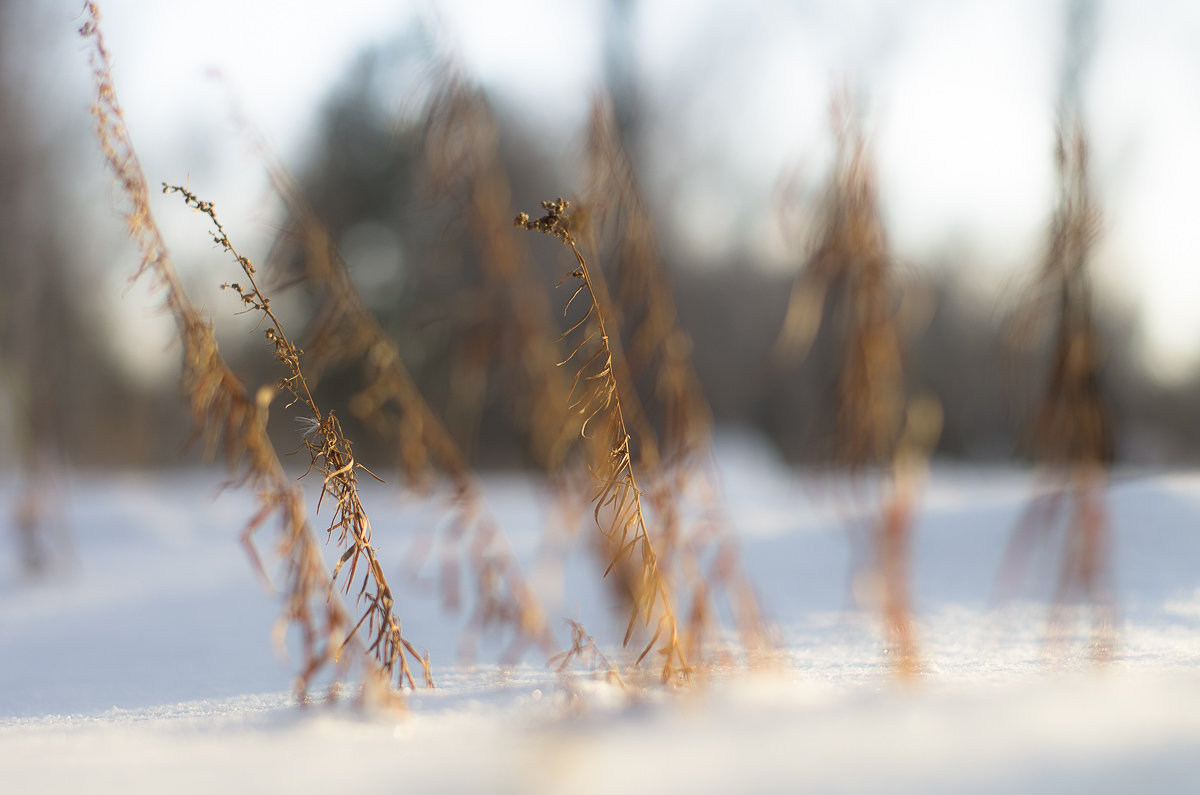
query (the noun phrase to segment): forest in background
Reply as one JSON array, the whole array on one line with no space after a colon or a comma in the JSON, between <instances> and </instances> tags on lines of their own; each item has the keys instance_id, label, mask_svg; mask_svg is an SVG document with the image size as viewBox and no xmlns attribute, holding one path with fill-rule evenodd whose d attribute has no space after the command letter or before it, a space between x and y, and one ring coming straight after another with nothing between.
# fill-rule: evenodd
<instances>
[{"instance_id":1,"label":"forest in background","mask_svg":"<svg viewBox=\"0 0 1200 795\"><path fill-rule=\"evenodd\" d=\"M0 60L6 64L0 84L0 275L0 376L6 461L19 466L136 467L195 461L198 453L185 451L190 427L175 385L145 385L129 379L115 359L92 283L105 268L131 274L134 257L117 245L98 244L94 236L112 219L107 196L77 196L72 165L93 158L85 136L48 135L38 111L38 96L12 59L29 57L7 20L0 19ZM293 168L316 212L330 229L382 326L395 338L424 393L479 466L521 466L529 463L494 382L503 374L490 372L482 393L472 396L484 413L460 423L459 390L469 367L488 369L486 343L496 335L481 301L476 252L461 223L461 209L432 190L423 158L421 114L395 112L423 100L389 93L390 79L435 74L441 54L415 28L392 46L365 53L326 104L309 158ZM832 355L819 338L799 367L773 367L772 352L782 329L795 273L764 266L747 253L696 268L668 233L657 236L696 370L717 422L761 431L793 463L816 460L833 391ZM936 262L898 262L901 282L915 307L905 364L911 384L938 397L945 416L937 454L974 463L1022 460L1029 407L1039 389L1037 364L1049 354L1012 346L1011 320L1038 259L1014 264L1013 288L1007 295L983 296L969 286L972 265L948 249ZM1154 466L1200 462L1200 437L1193 415L1200 377L1168 386L1150 379L1133 346L1135 320L1101 292L1097 299L1105 388L1114 405L1118 463ZM512 212L582 187L581 158L546 158L545 151L582 151L586 130L573 142L552 141L501 105L493 107L499 147L512 188ZM678 196L668 175L654 167L671 153L645 129L635 75L621 55L625 4L613 3L606 82L625 147L646 186L651 221L667 217ZM251 335L227 355L250 384L277 379L270 358ZM550 296L564 263L564 253L550 240L527 243ZM360 439L359 456L386 469L394 454L346 417L348 435ZM319 386L330 405L343 405L356 390L353 374L334 372ZM800 203L819 204L821 175L813 175ZM796 240L796 269L804 263L810 241ZM298 317L312 300L298 294L289 298ZM275 430L281 440L295 439L295 428L281 422ZM214 254L212 283L226 279ZM78 216L99 209L100 220Z\"/></svg>"}]
</instances>

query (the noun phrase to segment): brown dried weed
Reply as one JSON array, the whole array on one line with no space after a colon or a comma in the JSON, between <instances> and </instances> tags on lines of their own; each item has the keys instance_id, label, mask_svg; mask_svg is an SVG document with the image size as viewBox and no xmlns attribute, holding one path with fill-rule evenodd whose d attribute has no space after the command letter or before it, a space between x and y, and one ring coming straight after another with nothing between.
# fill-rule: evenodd
<instances>
[{"instance_id":1,"label":"brown dried weed","mask_svg":"<svg viewBox=\"0 0 1200 795\"><path fill-rule=\"evenodd\" d=\"M847 98L835 103L832 116L836 147L833 167L815 225L812 251L796 280L774 357L777 363L797 361L807 353L822 329L827 328L837 350L832 431L823 457L859 481L870 467L881 471L881 487L867 528L871 563L855 575L856 593L879 608L895 671L906 677L920 668L908 588L912 517L922 476L941 429L941 409L931 396L909 401L905 384L903 358L904 342L899 320L899 292L880 208L873 158L859 119L850 109Z\"/></svg>"},{"instance_id":2,"label":"brown dried weed","mask_svg":"<svg viewBox=\"0 0 1200 795\"><path fill-rule=\"evenodd\" d=\"M623 352L628 378L623 394L631 395L640 446L639 464L647 479L646 496L661 529L663 564L676 569L690 593L685 647L692 662L699 661L707 638L719 629L714 600L723 596L730 602L735 624L746 650L764 650L767 634L752 583L740 564L740 549L721 490L712 451L712 412L692 363L692 341L680 323L670 279L658 247L650 211L619 129L612 101L598 94L593 101L587 146L588 186L581 204L587 209L588 236L595 251L605 245L616 271L614 305L615 323L625 330ZM690 493L703 509L701 519L686 526L685 515ZM639 385L646 397L639 400Z\"/></svg>"},{"instance_id":3,"label":"brown dried weed","mask_svg":"<svg viewBox=\"0 0 1200 795\"><path fill-rule=\"evenodd\" d=\"M234 483L255 490L260 508L248 524L242 538L259 572L266 574L252 540L253 533L273 515L281 519L279 553L286 568L285 605L278 631L280 639L290 626L300 632L301 668L296 681L297 696L304 700L318 675L332 668L340 676L358 659L364 675L364 693L377 691L372 684L396 677L413 684L405 652L418 659L429 681L428 665L402 635L387 583L370 544L369 528L354 486L355 461L333 415L322 415L308 397L316 438L305 440L326 473L325 489L332 493L339 504L329 531L348 535L351 545L341 560L352 564L344 588L352 587L354 569L365 559L367 566L359 596L369 602L360 619L355 619L337 595L319 543L309 521L302 493L287 475L265 430L267 411L277 389L264 386L252 397L221 356L211 325L202 318L186 294L150 208L148 185L135 150L112 81L111 60L99 27L100 13L96 4L88 2L80 35L89 41L97 95L93 108L101 150L123 196L127 230L142 258L134 278L147 274L161 293L164 306L175 320L183 354L181 385L189 403L197 435L210 455L220 451ZM288 339L270 312L270 303L253 281L253 266L233 249L208 205L179 188L192 206L207 210L217 228L217 238L237 258L253 287L238 292L272 321L266 335L290 373L280 385L298 398L308 392L299 368L299 351ZM373 638L369 646L357 633L365 621Z\"/></svg>"},{"instance_id":4,"label":"brown dried weed","mask_svg":"<svg viewBox=\"0 0 1200 795\"><path fill-rule=\"evenodd\" d=\"M630 603L630 616L622 644L629 645L639 624L654 631L637 658L638 664L657 647L664 682L691 672L681 639L667 575L649 532L634 463L634 441L626 424L625 399L616 372L620 365L620 337L611 323L611 302L602 281L593 278L575 237L568 202L561 198L541 204L546 214L536 220L523 213L516 218L515 225L555 236L571 251L577 264L559 283L574 280L576 288L563 307L567 314L577 298L584 294L585 310L561 336L572 348L560 366L576 361L576 373L569 391L571 411L583 419L580 433L596 451L590 455L592 475L596 485L593 515L610 557L604 574L619 577Z\"/></svg>"},{"instance_id":5,"label":"brown dried weed","mask_svg":"<svg viewBox=\"0 0 1200 795\"><path fill-rule=\"evenodd\" d=\"M1092 650L1098 660L1110 659L1115 643L1115 612L1111 581L1111 533L1105 497L1116 444L1112 408L1103 386L1101 344L1095 322L1089 258L1100 227L1100 213L1093 199L1089 177L1087 134L1080 124L1058 131L1056 157L1059 197L1044 258L1024 307L1013 322L1018 343L1028 347L1035 345L1034 333L1047 327L1041 319L1050 318L1050 358L1047 378L1028 429L1028 449L1042 469L1043 492L1032 499L1013 532L998 577L998 586L1007 588L1025 566L1035 544L1044 543L1058 525L1064 506L1069 506L1058 577L1047 637L1058 643L1070 625L1070 602L1081 597L1091 606Z\"/></svg>"}]
</instances>

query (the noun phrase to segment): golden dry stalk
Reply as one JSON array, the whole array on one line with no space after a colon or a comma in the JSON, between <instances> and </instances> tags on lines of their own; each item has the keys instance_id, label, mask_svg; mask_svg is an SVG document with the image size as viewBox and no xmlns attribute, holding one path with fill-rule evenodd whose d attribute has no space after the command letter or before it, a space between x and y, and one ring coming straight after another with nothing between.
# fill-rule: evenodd
<instances>
[{"instance_id":1,"label":"golden dry stalk","mask_svg":"<svg viewBox=\"0 0 1200 795\"><path fill-rule=\"evenodd\" d=\"M563 307L567 314L577 298L584 295L585 311L561 337L573 347L560 366L576 361L576 372L569 392L571 411L583 419L581 434L593 448L591 470L596 486L593 517L604 541L609 561L604 574L618 577L630 602L630 616L623 642L627 646L639 624L654 631L636 660L639 664L656 646L662 663L661 674L664 681L691 671L682 643L668 579L648 530L633 458L634 441L626 425L623 393L616 374L621 350L618 332L610 323L611 304L601 282L593 277L574 237L568 202L562 198L541 203L546 214L536 220L523 213L516 218L515 225L553 235L572 251L577 266L559 281L574 280L576 288Z\"/></svg>"},{"instance_id":2,"label":"golden dry stalk","mask_svg":"<svg viewBox=\"0 0 1200 795\"><path fill-rule=\"evenodd\" d=\"M555 655L548 660L547 665L555 669L560 675L564 675L576 661L595 673L602 672L605 680L624 689L625 686L617 667L600 649L595 640L586 630L582 624L570 619L568 623L571 630L571 648Z\"/></svg>"},{"instance_id":3,"label":"golden dry stalk","mask_svg":"<svg viewBox=\"0 0 1200 795\"><path fill-rule=\"evenodd\" d=\"M455 357L456 382L474 386L475 416L467 419L477 424L489 376L488 365L499 362L498 375L513 417L527 436L529 452L536 466L553 475L561 473L580 431L566 411L567 380L561 370L547 365L557 357L557 332L552 309L527 248L511 231L511 187L499 146L499 130L485 94L448 65L439 74L439 86L424 116L425 181L432 196L453 205L463 244L472 248L471 258L479 264L481 289L472 291L474 325L469 336L472 346L485 345L473 355Z\"/></svg>"},{"instance_id":4,"label":"golden dry stalk","mask_svg":"<svg viewBox=\"0 0 1200 795\"><path fill-rule=\"evenodd\" d=\"M795 282L776 353L795 360L807 353L823 323L834 327L841 349L836 391L836 411L831 452L832 461L854 470L890 462L903 427L905 406L901 338L897 321L896 297L883 222L879 207L874 165L865 136L838 105L833 116L837 146L833 171L828 181L811 254ZM824 316L827 304L832 311L830 317Z\"/></svg>"},{"instance_id":5,"label":"golden dry stalk","mask_svg":"<svg viewBox=\"0 0 1200 795\"><path fill-rule=\"evenodd\" d=\"M935 414L933 398L908 399L904 378L903 343L898 320L898 294L879 205L874 162L860 123L842 100L834 104L835 159L814 229L812 250L796 280L774 356L777 362L794 362L805 356L824 327L838 350L831 437L820 442L828 447L825 457L857 479L871 466L883 470L882 487L869 529L872 561L856 578L871 585L866 594L879 607L893 665L900 676L908 676L920 668L908 593L912 518L922 471L941 431L940 407Z\"/></svg>"},{"instance_id":6,"label":"golden dry stalk","mask_svg":"<svg viewBox=\"0 0 1200 795\"><path fill-rule=\"evenodd\" d=\"M716 632L718 623L713 600L722 594L732 601L736 626L746 649L764 649L767 635L752 584L741 566L739 546L720 490L712 456L712 412L693 366L691 339L681 326L670 281L655 238L651 214L621 136L612 102L599 94L593 101L588 137L588 185L584 198L590 247L598 252L603 245L616 266L614 322L625 330L624 367L617 367L616 375L634 415L640 450L639 464L647 479L646 496L661 530L661 558L690 590L685 637L689 660L699 661L706 638ZM692 527L684 528L685 494L698 489L704 517ZM645 400L638 399L637 384L644 384Z\"/></svg>"},{"instance_id":7,"label":"golden dry stalk","mask_svg":"<svg viewBox=\"0 0 1200 795\"><path fill-rule=\"evenodd\" d=\"M1111 530L1105 501L1109 472L1115 453L1113 412L1103 387L1101 345L1095 323L1089 259L1100 225L1100 214L1092 195L1088 169L1088 144L1085 130L1077 123L1069 131L1059 126L1056 153L1059 197L1043 262L1022 312L1016 317L1015 328L1024 335L1045 325L1034 321L1049 317L1053 323L1048 375L1029 427L1029 450L1043 471L1044 492L1033 498L1014 529L998 577L998 586L1006 587L1015 579L1035 545L1044 542L1058 525L1064 527L1060 569L1047 629L1047 639L1057 644L1071 623L1068 603L1082 596L1091 609L1093 655L1099 660L1110 659L1115 645L1115 612L1111 580ZM1025 338L1018 340L1030 346L1034 340ZM1065 506L1071 515L1061 518Z\"/></svg>"},{"instance_id":8,"label":"golden dry stalk","mask_svg":"<svg viewBox=\"0 0 1200 795\"><path fill-rule=\"evenodd\" d=\"M360 661L365 683L379 682L395 673L412 682L401 648L416 653L400 634L381 569L365 618L379 623L374 644L369 648L356 636L356 621L333 591L334 586L304 506L303 495L284 470L266 432L266 415L275 390L263 388L253 398L222 358L211 325L204 321L186 294L150 209L148 185L132 142L112 80L111 61L99 27L100 13L95 3L88 2L80 34L90 44L97 99L93 106L100 149L126 203L124 209L128 232L142 257L135 278L148 274L162 295L163 303L175 321L183 352L181 383L198 435L210 455L220 451L234 482L254 489L260 506L244 531L243 540L258 570L266 577L251 535L272 516L280 517L280 551L287 577L278 636L292 626L300 632L301 669L296 682L297 695L304 701L316 676L332 668L342 676L354 660ZM274 322L268 337L291 373L283 382L295 394L308 392L299 369L298 352L279 327L266 298L256 287L238 291L246 302L253 303ZM342 495L342 516L354 530L359 554L373 558L365 516L357 504ZM253 286L253 266L233 249L210 208L192 196L188 201L200 210L206 206L223 244L238 260ZM348 456L350 447L341 437L331 416L323 417L313 406L315 418L324 422L324 436ZM326 472L335 483L339 476Z\"/></svg>"},{"instance_id":9,"label":"golden dry stalk","mask_svg":"<svg viewBox=\"0 0 1200 795\"><path fill-rule=\"evenodd\" d=\"M708 448L711 438L712 415L692 363L690 338L681 327L670 281L658 250L650 215L633 165L625 150L611 103L599 96L593 101L588 141L589 163L588 189L582 203L588 214L588 230L592 248L598 249L606 227L613 227L616 239L611 256L616 265L615 322L627 331L623 352L631 381L649 380L649 398L638 411L661 428L662 443L643 441L643 459L649 467L671 467ZM639 428L640 435L656 437L651 427ZM653 405L657 410L653 419L646 407Z\"/></svg>"},{"instance_id":10,"label":"golden dry stalk","mask_svg":"<svg viewBox=\"0 0 1200 795\"><path fill-rule=\"evenodd\" d=\"M302 439L310 457L309 472L316 468L324 475L317 513L326 496L333 497L334 507L326 534L331 540L336 532L338 546L344 550L333 571L332 580L335 584L343 566L349 562L349 571L341 587L348 595L354 587L360 564L365 569L356 596L357 604L367 606L346 641L353 637L365 624L370 642L368 648L386 672L415 688L406 653L422 666L426 685L432 685L428 662L402 634L400 622L394 611L395 600L372 542L370 522L358 496L357 473L360 469L374 475L354 458L350 441L344 436L339 422L332 411L324 415L313 397L301 364L302 351L290 340L270 302L259 286L254 265L235 248L217 217L213 203L200 199L185 187L164 185L163 191L180 195L187 205L207 216L214 228L211 233L214 241L239 264L248 285L233 283L224 286L235 291L248 310L259 312L267 326L263 335L287 373L275 387L291 396L285 408L299 404L305 409L312 428ZM268 394L263 406L264 417L271 398Z\"/></svg>"}]
</instances>

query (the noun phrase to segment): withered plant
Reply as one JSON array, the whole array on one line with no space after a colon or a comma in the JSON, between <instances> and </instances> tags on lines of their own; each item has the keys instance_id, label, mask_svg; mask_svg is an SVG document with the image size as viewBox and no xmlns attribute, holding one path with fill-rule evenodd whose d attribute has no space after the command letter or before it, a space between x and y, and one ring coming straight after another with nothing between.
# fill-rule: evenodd
<instances>
[{"instance_id":1,"label":"withered plant","mask_svg":"<svg viewBox=\"0 0 1200 795\"><path fill-rule=\"evenodd\" d=\"M414 686L406 654L418 662L431 685L428 663L403 636L390 590L370 540L370 526L356 493L357 464L333 414L322 414L311 397L300 366L300 352L283 331L255 280L253 266L231 246L211 207L182 188L174 188L193 207L211 216L216 241L238 260L249 286L235 288L247 304L263 314L266 337L288 372L277 387L262 386L253 397L220 355L211 325L202 318L186 294L150 208L148 185L127 128L112 80L111 61L99 27L100 13L95 3L88 2L80 35L89 42L98 98L93 106L101 149L123 197L128 231L142 258L135 277L151 277L176 325L183 354L181 383L195 423L196 435L211 456L219 451L235 484L254 489L260 507L245 529L243 540L260 573L267 576L253 542L253 533L273 516L280 518L279 553L286 571L285 604L277 633L281 641L290 626L299 632L302 663L296 682L296 694L304 701L316 677L331 668L341 677L356 659L364 672L364 693L395 692L376 685L393 679ZM309 410L312 429L304 441L324 476L323 492L337 502L328 534L339 533L339 542L348 545L331 577L310 521L302 493L285 472L265 429L269 405L280 388ZM360 564L364 569L356 600L363 611L357 619L335 592L336 577L347 563L350 568L342 583L343 590L354 589Z\"/></svg>"},{"instance_id":2,"label":"withered plant","mask_svg":"<svg viewBox=\"0 0 1200 795\"><path fill-rule=\"evenodd\" d=\"M452 390L452 397L465 394L472 422L478 423L491 370L497 370L502 392L508 397L508 412L525 433L532 462L556 480L561 475L580 428L566 409L568 382L560 369L546 365L556 359L558 333L551 306L526 245L511 232L511 190L507 169L501 155L498 126L484 93L449 65L440 70L438 87L424 115L425 183L430 196L452 206L458 236L479 268L480 276L461 298L472 324L466 336L470 349L455 357L455 380L472 388Z\"/></svg>"},{"instance_id":3,"label":"withered plant","mask_svg":"<svg viewBox=\"0 0 1200 795\"><path fill-rule=\"evenodd\" d=\"M566 314L582 295L585 309L561 337L572 349L559 365L575 362L575 375L569 391L570 409L582 419L581 435L593 449L588 456L595 485L593 515L607 551L608 563L604 575L618 577L629 600L630 616L622 644L629 645L639 624L653 632L635 661L637 665L656 648L661 660L661 676L666 682L691 670L680 636L680 627L672 602L672 587L655 546L660 541L650 536L635 464L635 442L626 423L626 390L616 374L623 365L619 332L612 323L612 303L604 283L593 275L578 245L566 199L542 202L545 215L535 220L523 212L514 220L518 226L552 235L572 251L576 265L559 283L571 280L577 286L563 308Z\"/></svg>"},{"instance_id":4,"label":"withered plant","mask_svg":"<svg viewBox=\"0 0 1200 795\"><path fill-rule=\"evenodd\" d=\"M616 324L625 330L624 358L629 383L624 390L638 423L639 466L648 480L645 493L661 531L664 564L677 568L690 593L685 647L694 663L699 660L705 637L715 631L717 623L713 599L718 593L728 597L746 649L761 649L765 643L765 632L753 587L741 566L740 550L724 504L712 455L712 412L693 367L691 339L680 324L670 280L659 252L651 217L635 169L625 149L611 101L599 94L593 101L588 140L588 180L583 205L587 212L588 234L593 250L605 249L616 270L614 311ZM689 490L698 490L703 520L685 529L683 515Z\"/></svg>"},{"instance_id":5,"label":"withered plant","mask_svg":"<svg viewBox=\"0 0 1200 795\"><path fill-rule=\"evenodd\" d=\"M544 474L554 503L534 569L542 582L553 582L562 572L564 556L589 515L590 477L579 469L584 452L578 442L583 418L568 409L570 383L563 370L553 365L558 360L559 330L542 278L522 237L512 233L510 180L500 147L500 131L484 91L471 84L451 62L438 71L438 85L424 115L424 179L427 196L449 207L465 259L477 264L478 274L458 298L459 316L469 318L463 344L454 359L452 401L467 385L465 400L459 400L459 418L477 424L482 418L485 391L493 384L503 396L508 415L523 433L531 462ZM583 659L573 654L565 659L568 666Z\"/></svg>"},{"instance_id":6,"label":"withered plant","mask_svg":"<svg viewBox=\"0 0 1200 795\"><path fill-rule=\"evenodd\" d=\"M880 607L891 658L899 675L906 676L918 670L918 654L912 623L908 581L912 514L924 464L940 432L940 413L931 397L909 406L903 372L903 339L899 319L899 294L880 210L873 159L860 123L843 101L834 105L835 159L815 225L812 249L795 283L775 356L794 361L804 356L824 327L836 347L835 384L832 396L832 434L825 440L824 458L859 481L870 470L878 470L883 480L877 507L870 510L869 546L873 560L865 571L857 572L858 592Z\"/></svg>"},{"instance_id":7,"label":"withered plant","mask_svg":"<svg viewBox=\"0 0 1200 795\"><path fill-rule=\"evenodd\" d=\"M19 459L21 467L21 479L11 506L12 527L14 531L19 565L26 576L43 577L69 568L74 552L67 523L61 509L62 497L52 428L44 424L50 419L47 405L41 400L31 400L33 389L20 397L26 405L14 413L19 424ZM45 380L46 376L32 374L35 367L25 371L27 385Z\"/></svg>"},{"instance_id":8,"label":"withered plant","mask_svg":"<svg viewBox=\"0 0 1200 795\"><path fill-rule=\"evenodd\" d=\"M548 653L554 644L541 602L527 582L505 534L488 509L463 452L417 386L396 345L365 304L327 228L307 202L299 185L269 151L263 141L243 118L242 126L253 138L274 189L287 206L291 223L277 242L276 261L284 259L286 251L299 240L304 282L320 299L318 314L307 334L310 371L320 374L342 364L362 366L366 383L350 402L353 412L370 426L396 440L400 467L409 485L423 491L436 471L447 478L452 488L442 524L441 587L446 608L458 610L462 600L462 566L467 565L473 582L474 603L460 652L470 657L480 634L500 628L509 632L506 660L514 663L530 644Z\"/></svg>"},{"instance_id":9,"label":"withered plant","mask_svg":"<svg viewBox=\"0 0 1200 795\"><path fill-rule=\"evenodd\" d=\"M1042 493L1033 498L1014 529L1000 572L999 585L1006 586L1019 575L1036 545L1046 543L1058 527L1064 527L1060 566L1048 628L1049 639L1060 640L1069 627L1071 602L1083 598L1091 608L1092 650L1097 659L1108 659L1115 643L1114 606L1111 593L1110 528L1105 499L1110 468L1115 452L1112 410L1103 387L1101 345L1095 324L1089 257L1100 227L1100 213L1094 202L1089 179L1087 135L1079 123L1067 130L1060 126L1057 137L1056 158L1059 197L1043 261L1024 306L1013 322L1019 343L1032 346L1049 338L1048 373L1028 429L1028 449L1041 468Z\"/></svg>"},{"instance_id":10,"label":"withered plant","mask_svg":"<svg viewBox=\"0 0 1200 795\"><path fill-rule=\"evenodd\" d=\"M711 441L712 415L691 362L691 340L680 325L670 281L660 256L652 222L633 164L624 148L611 102L601 95L593 100L589 127L587 190L581 204L586 210L591 248L605 247L605 232L611 230L611 257L615 266L615 313L625 333L624 356L631 380L645 385L647 397L638 410L647 426L643 432L649 439L642 444L642 456L648 466L672 467L685 462L695 453L704 454Z\"/></svg>"},{"instance_id":11,"label":"withered plant","mask_svg":"<svg viewBox=\"0 0 1200 795\"><path fill-rule=\"evenodd\" d=\"M606 682L625 687L616 664L601 651L594 638L589 634L581 623L572 620L567 622L571 630L571 648L552 656L548 661L547 666L554 668L564 679L573 664L579 664L595 673L601 673Z\"/></svg>"},{"instance_id":12,"label":"withered plant","mask_svg":"<svg viewBox=\"0 0 1200 795\"><path fill-rule=\"evenodd\" d=\"M58 266L43 262L23 246L17 246L17 251L8 251L9 263L3 268L7 294L0 301L0 373L10 401L13 443L19 478L9 507L18 563L24 575L35 579L68 572L74 555L68 523L62 510L65 431L60 420L63 387L55 360L56 350L73 331L62 327L61 298L56 301L54 284L60 277ZM0 221L0 228L21 223L17 218Z\"/></svg>"},{"instance_id":13,"label":"withered plant","mask_svg":"<svg viewBox=\"0 0 1200 795\"><path fill-rule=\"evenodd\" d=\"M317 513L327 496L333 499L332 518L326 533L331 539L336 532L338 547L345 549L333 570L332 581L336 584L341 571L348 563L348 571L340 586L347 595L357 586L356 602L367 606L354 629L355 634L365 623L373 642L368 651L375 652L389 673L395 669L411 687L413 681L404 654L406 650L425 670L426 683L431 685L428 664L402 636L399 621L394 612L394 599L371 538L371 526L358 494L356 473L360 470L376 476L354 458L351 445L333 412L323 413L314 399L300 361L303 352L288 337L268 298L260 288L253 264L235 249L216 215L213 203L202 200L185 187L164 185L163 192L179 194L186 204L209 218L214 242L233 257L242 270L247 285L228 283L221 286L235 291L247 309L261 314L265 338L287 373L275 387L288 398L284 410L299 405L305 412L298 415L307 428L302 438L303 446L311 456L308 471L319 470L324 478ZM365 569L360 580L357 576L361 565Z\"/></svg>"}]
</instances>

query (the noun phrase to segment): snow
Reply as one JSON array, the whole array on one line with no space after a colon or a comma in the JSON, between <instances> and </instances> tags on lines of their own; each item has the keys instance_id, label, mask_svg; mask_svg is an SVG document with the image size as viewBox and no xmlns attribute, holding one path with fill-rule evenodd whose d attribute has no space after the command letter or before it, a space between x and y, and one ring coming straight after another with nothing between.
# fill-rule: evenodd
<instances>
[{"instance_id":1,"label":"snow","mask_svg":"<svg viewBox=\"0 0 1200 795\"><path fill-rule=\"evenodd\" d=\"M409 791L414 792L917 792L926 793L1197 792L1200 782L1200 474L1121 473L1109 491L1121 633L1112 662L1101 666L1089 654L1085 608L1062 649L1043 643L1054 558L1039 559L1016 599L997 603L992 586L1010 531L1038 481L1028 471L935 466L917 519L912 582L923 666L914 682L894 679L875 617L853 608L847 502L828 478L785 469L750 439L729 436L718 445L726 495L739 523L744 559L781 640L780 660L766 671L723 671L680 693L654 688L626 692L581 672L561 678L532 652L516 667L499 667L499 645L482 643L475 663L456 658L463 618L444 613L437 599L404 577L406 554L417 528L436 526L436 508L378 485L363 493L384 560L393 562L406 634L432 656L437 689L413 692L403 713L358 712L349 704L297 706L290 692L294 666L271 646L278 601L254 575L238 540L253 499L241 491L220 490L220 475L205 471L77 475L63 494L76 552L71 570L39 581L20 574L10 545L0 556L0 778L5 792ZM621 621L607 617L593 562L580 551L564 560L564 575L533 578L560 618L579 618L614 655ZM536 560L551 507L537 483L522 475L485 476L486 496L523 562ZM11 476L0 489L6 498L17 485Z\"/></svg>"}]
</instances>

